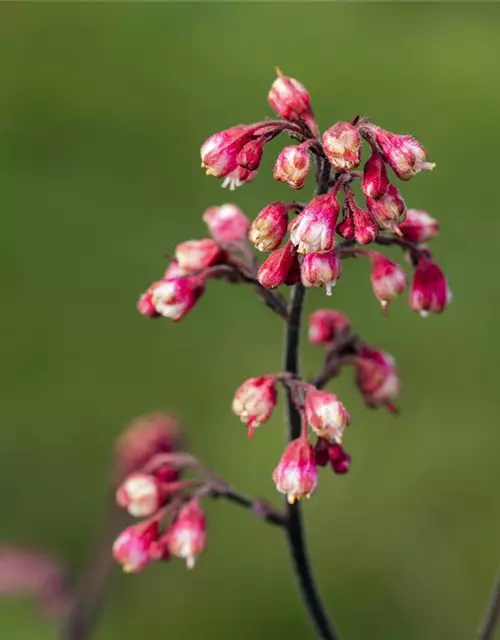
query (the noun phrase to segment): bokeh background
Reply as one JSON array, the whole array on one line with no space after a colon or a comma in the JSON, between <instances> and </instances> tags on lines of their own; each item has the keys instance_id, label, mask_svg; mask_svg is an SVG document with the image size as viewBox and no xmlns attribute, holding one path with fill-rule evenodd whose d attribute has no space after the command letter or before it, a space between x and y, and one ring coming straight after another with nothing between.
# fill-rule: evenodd
<instances>
[{"instance_id":1,"label":"bokeh background","mask_svg":"<svg viewBox=\"0 0 500 640\"><path fill-rule=\"evenodd\" d=\"M408 309L406 297L393 305L385 321L370 290L367 264L350 262L331 300L317 290L308 297L309 308L332 305L350 314L354 327L369 340L396 355L405 386L399 418L363 407L348 374L333 385L355 417L345 444L354 457L351 472L343 478L324 473L317 494L305 507L311 552L326 602L346 639L460 640L473 637L500 554L500 426L498 418L499 315L497 238L500 233L498 202L500 6L480 4L81 4L1 4L0 9L0 252L3 307L1 326L0 481L3 493L0 538L54 553L76 577L103 516L112 443L129 419L158 408L174 409L184 419L192 448L243 491L278 500L269 475L284 447L281 411L248 443L244 428L229 410L233 390L244 378L280 368L283 327L246 288L213 282L196 310L178 325L145 320L134 310L138 294L165 269L165 255L179 241L207 234L200 216L207 206L233 200L252 216L269 201L294 195L272 181L271 168L280 144L271 144L258 181L231 194L199 169L199 145L211 132L271 115L265 99L277 65L307 84L321 127L361 113L393 131L410 132L426 145L438 169L401 186L408 205L426 209L441 221L442 233L433 246L455 292L453 303L443 316L422 320ZM116 574L96 639L125 640L139 637L200 638L312 638L280 533L233 506L209 504L210 549L191 574L178 562L152 567L138 576ZM0 636L22 640L53 638L54 632L27 601L0 600ZM304 371L312 374L320 363L321 351L304 343Z\"/></svg>"}]
</instances>

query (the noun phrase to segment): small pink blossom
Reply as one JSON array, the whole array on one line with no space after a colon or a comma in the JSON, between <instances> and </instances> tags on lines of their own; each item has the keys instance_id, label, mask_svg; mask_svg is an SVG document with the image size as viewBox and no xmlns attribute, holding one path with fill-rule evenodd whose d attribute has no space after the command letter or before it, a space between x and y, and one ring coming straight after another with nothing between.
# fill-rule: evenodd
<instances>
[{"instance_id":1,"label":"small pink blossom","mask_svg":"<svg viewBox=\"0 0 500 640\"><path fill-rule=\"evenodd\" d=\"M113 554L116 560L123 566L123 570L128 573L135 573L140 571L146 567L151 561L150 550L152 543L158 536L158 523L155 521L151 522L140 523L129 527L120 533L113 545Z\"/></svg>"},{"instance_id":2,"label":"small pink blossom","mask_svg":"<svg viewBox=\"0 0 500 640\"><path fill-rule=\"evenodd\" d=\"M349 426L351 418L344 406L338 399L336 395L316 389L311 384L306 394L305 405L306 419L309 424L319 436L327 439L332 442L341 442L346 427Z\"/></svg>"},{"instance_id":3,"label":"small pink blossom","mask_svg":"<svg viewBox=\"0 0 500 640\"><path fill-rule=\"evenodd\" d=\"M148 517L154 515L158 510L162 504L163 497L160 483L154 476L143 473L134 473L127 477L117 490L116 495L116 500L119 506L126 508L130 515L137 517Z\"/></svg>"},{"instance_id":4,"label":"small pink blossom","mask_svg":"<svg viewBox=\"0 0 500 640\"><path fill-rule=\"evenodd\" d=\"M370 406L386 405L392 412L396 410L393 403L394 399L398 396L401 390L401 384L393 357L385 352L366 346L362 347L356 360L356 383L366 403Z\"/></svg>"},{"instance_id":5,"label":"small pink blossom","mask_svg":"<svg viewBox=\"0 0 500 640\"><path fill-rule=\"evenodd\" d=\"M324 151L333 168L338 171L350 171L359 165L361 154L361 137L357 128L348 122L338 122L324 132L322 139Z\"/></svg>"},{"instance_id":6,"label":"small pink blossom","mask_svg":"<svg viewBox=\"0 0 500 640\"><path fill-rule=\"evenodd\" d=\"M439 234L439 224L437 220L433 218L426 212L422 210L412 209L408 209L406 213L406 219L400 225L400 230L406 240L417 243L421 243L426 242Z\"/></svg>"},{"instance_id":7,"label":"small pink blossom","mask_svg":"<svg viewBox=\"0 0 500 640\"><path fill-rule=\"evenodd\" d=\"M310 95L306 89L300 82L293 78L286 76L277 68L277 77L272 85L268 95L268 100L271 107L282 119L295 121L301 119L309 126L314 135L317 133L317 126L314 120L310 99Z\"/></svg>"},{"instance_id":8,"label":"small pink blossom","mask_svg":"<svg viewBox=\"0 0 500 640\"><path fill-rule=\"evenodd\" d=\"M415 270L414 277L410 294L410 306L413 311L419 312L422 317L426 317L430 313L440 313L444 310L451 300L451 292L445 277L442 271L438 265L430 260L422 259L418 264Z\"/></svg>"},{"instance_id":9,"label":"small pink blossom","mask_svg":"<svg viewBox=\"0 0 500 640\"><path fill-rule=\"evenodd\" d=\"M249 233L249 239L259 251L270 251L278 248L282 242L287 232L288 222L288 206L279 200L268 205L262 209L252 223Z\"/></svg>"},{"instance_id":10,"label":"small pink blossom","mask_svg":"<svg viewBox=\"0 0 500 640\"><path fill-rule=\"evenodd\" d=\"M197 301L204 291L203 281L199 278L195 277L184 277L182 278L157 282L150 289L152 303L157 313L176 322L182 319L195 305Z\"/></svg>"},{"instance_id":11,"label":"small pink blossom","mask_svg":"<svg viewBox=\"0 0 500 640\"><path fill-rule=\"evenodd\" d=\"M332 250L334 245L336 223L339 212L339 206L335 194L329 193L330 194L320 195L312 199L304 209L293 221L290 226L290 238L292 242L297 248L298 252L302 254L323 252Z\"/></svg>"},{"instance_id":12,"label":"small pink blossom","mask_svg":"<svg viewBox=\"0 0 500 640\"><path fill-rule=\"evenodd\" d=\"M300 189L304 186L310 167L310 156L308 150L308 145L303 144L301 145L293 145L283 148L278 157L275 164L273 173L274 179L280 182L286 182L294 189Z\"/></svg>"},{"instance_id":13,"label":"small pink blossom","mask_svg":"<svg viewBox=\"0 0 500 640\"><path fill-rule=\"evenodd\" d=\"M367 198L366 201L370 212L374 217L380 228L390 230L399 235L402 235L399 229L398 224L404 221L406 214L406 205L397 188L390 184L386 194L379 199Z\"/></svg>"},{"instance_id":14,"label":"small pink blossom","mask_svg":"<svg viewBox=\"0 0 500 640\"><path fill-rule=\"evenodd\" d=\"M309 315L309 340L314 344L325 344L335 342L349 331L350 325L349 317L335 310L320 309Z\"/></svg>"},{"instance_id":15,"label":"small pink blossom","mask_svg":"<svg viewBox=\"0 0 500 640\"><path fill-rule=\"evenodd\" d=\"M289 241L285 246L272 252L263 263L258 270L257 277L259 283L265 288L272 289L284 284L294 284L295 282L297 273L300 273L297 257L292 244Z\"/></svg>"},{"instance_id":16,"label":"small pink blossom","mask_svg":"<svg viewBox=\"0 0 500 640\"><path fill-rule=\"evenodd\" d=\"M249 438L253 435L253 430L269 420L276 405L277 399L275 384L275 379L271 376L264 375L259 377L246 380L236 391L233 399L232 408L233 413L240 417L241 421L247 424Z\"/></svg>"},{"instance_id":17,"label":"small pink blossom","mask_svg":"<svg viewBox=\"0 0 500 640\"><path fill-rule=\"evenodd\" d=\"M397 264L389 259L383 254L379 252L370 252L370 257L372 264L371 277L371 281L374 293L377 298L381 303L383 311L386 308L389 302L397 298L405 289L407 285L407 278L403 269Z\"/></svg>"},{"instance_id":18,"label":"small pink blossom","mask_svg":"<svg viewBox=\"0 0 500 640\"><path fill-rule=\"evenodd\" d=\"M241 242L246 238L250 222L240 208L233 204L229 203L219 206L210 207L203 213L203 220L207 225L210 233L216 242L223 245Z\"/></svg>"},{"instance_id":19,"label":"small pink blossom","mask_svg":"<svg viewBox=\"0 0 500 640\"><path fill-rule=\"evenodd\" d=\"M363 178L361 184L363 192L366 196L375 199L382 197L386 192L389 186L389 181L384 161L382 157L374 147L371 156L364 166Z\"/></svg>"},{"instance_id":20,"label":"small pink blossom","mask_svg":"<svg viewBox=\"0 0 500 640\"><path fill-rule=\"evenodd\" d=\"M190 569L194 568L197 557L205 550L207 542L206 521L204 511L200 508L197 500L191 500L188 504L182 507L173 523L167 531L168 549L172 555L186 560L187 567Z\"/></svg>"},{"instance_id":21,"label":"small pink blossom","mask_svg":"<svg viewBox=\"0 0 500 640\"><path fill-rule=\"evenodd\" d=\"M427 154L423 146L411 136L407 135L394 134L377 126L369 124L364 126L364 130L371 134L380 148L382 154L398 177L406 181L423 170L433 170L436 164L427 161Z\"/></svg>"},{"instance_id":22,"label":"small pink blossom","mask_svg":"<svg viewBox=\"0 0 500 640\"><path fill-rule=\"evenodd\" d=\"M221 178L227 176L238 167L237 157L240 152L243 148L250 140L253 133L258 127L258 125L237 125L229 129L217 133L213 135L204 142L200 151L202 163L202 167L206 169L207 174Z\"/></svg>"},{"instance_id":23,"label":"small pink blossom","mask_svg":"<svg viewBox=\"0 0 500 640\"><path fill-rule=\"evenodd\" d=\"M301 278L302 284L306 287L317 287L324 286L328 296L332 295L332 288L336 283L341 274L341 261L334 250L322 253L310 253L304 256L301 268Z\"/></svg>"},{"instance_id":24,"label":"small pink blossom","mask_svg":"<svg viewBox=\"0 0 500 640\"><path fill-rule=\"evenodd\" d=\"M273 472L273 480L279 492L286 494L288 502L292 504L304 498L309 498L316 488L317 482L317 471L314 447L307 441L306 437L302 436L288 444L278 465Z\"/></svg>"},{"instance_id":25,"label":"small pink blossom","mask_svg":"<svg viewBox=\"0 0 500 640\"><path fill-rule=\"evenodd\" d=\"M192 240L186 241L178 245L175 250L175 254L179 269L186 274L196 273L222 261L224 257L224 253L217 243L213 239L208 238L200 240Z\"/></svg>"}]
</instances>

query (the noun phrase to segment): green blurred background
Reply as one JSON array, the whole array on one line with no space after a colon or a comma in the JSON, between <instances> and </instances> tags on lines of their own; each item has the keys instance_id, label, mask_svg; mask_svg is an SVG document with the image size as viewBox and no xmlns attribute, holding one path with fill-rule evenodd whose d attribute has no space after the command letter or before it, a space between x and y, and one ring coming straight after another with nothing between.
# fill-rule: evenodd
<instances>
[{"instance_id":1,"label":"green blurred background","mask_svg":"<svg viewBox=\"0 0 500 640\"><path fill-rule=\"evenodd\" d=\"M206 206L234 200L252 217L268 201L294 195L271 179L271 166L280 144L272 144L257 181L231 194L199 169L200 143L214 131L271 115L265 99L277 64L308 86L321 127L362 113L391 130L412 133L427 146L438 169L401 186L408 205L429 210L443 225L433 248L454 289L454 302L444 315L423 321L400 299L384 321L370 288L366 263L349 262L331 301L317 290L308 297L309 308L332 305L350 314L354 326L369 340L396 355L405 386L399 418L363 407L348 374L333 385L355 417L345 444L354 457L351 472L343 478L324 472L317 494L305 507L311 551L325 599L346 639L472 639L500 553L500 485L497 359L499 348L498 258L490 242L500 235L498 201L500 6L475 4L199 4L1 4L0 11L0 203L3 220L0 253L4 311L1 316L0 482L4 492L0 537L57 554L75 575L84 564L89 544L102 517L113 440L131 418L158 408L173 408L184 420L193 450L244 491L278 500L269 475L284 447L281 411L248 443L243 427L229 410L233 390L244 378L280 368L282 324L246 289L213 282L196 310L178 325L145 320L134 310L138 294L164 271L165 255L179 241L207 234L200 217ZM136 577L117 574L96 639L105 640L142 638L312 638L280 533L229 504L209 504L210 549L191 574L178 562L152 567ZM23 640L52 638L54 633L27 602L1 600L0 636ZM320 364L321 350L304 344L304 370L312 374Z\"/></svg>"}]
</instances>

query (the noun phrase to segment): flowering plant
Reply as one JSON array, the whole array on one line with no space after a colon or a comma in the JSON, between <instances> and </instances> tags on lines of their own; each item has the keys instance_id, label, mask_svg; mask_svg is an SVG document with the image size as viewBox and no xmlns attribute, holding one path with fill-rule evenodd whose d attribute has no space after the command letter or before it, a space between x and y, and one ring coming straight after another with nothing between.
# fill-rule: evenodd
<instances>
[{"instance_id":1,"label":"flowering plant","mask_svg":"<svg viewBox=\"0 0 500 640\"><path fill-rule=\"evenodd\" d=\"M312 180L316 192L309 201L273 202L265 206L251 222L235 203L209 207L203 215L210 237L180 243L163 275L140 296L137 307L142 316L179 322L198 305L212 278L223 279L232 284L250 284L261 299L284 323L286 335L283 369L275 373L258 372L235 390L231 411L246 425L249 438L270 419L282 390L287 408L288 441L274 471L268 470L277 490L287 496L284 509L242 494L194 456L184 451L177 423L167 415L157 414L138 420L121 437L116 446L115 503L139 521L124 529L112 542L113 556L127 572L139 572L151 563L181 557L191 569L207 544L206 520L201 504L209 498L222 498L251 510L254 514L285 532L305 604L318 636L329 640L339 637L320 599L306 550L300 502L317 491L320 468L328 467L338 476L350 471L351 456L344 448L344 438L353 420L340 398L323 388L345 367L354 367L355 383L366 405L395 411L401 384L393 357L358 336L345 313L329 308L316 310L309 318L309 341L324 348L323 368L311 379L302 378L299 368L299 341L306 289L321 286L329 297L342 274L342 261L356 257L369 260L373 292L386 315L389 304L401 295L409 285L405 269L385 256L379 249L388 246L398 247L413 274L409 295L410 308L423 316L444 311L451 298L446 278L425 244L437 234L440 226L427 212L407 207L387 168L400 180L409 180L420 172L433 169L423 146L410 135L393 134L357 115L351 122L336 122L320 135L307 89L299 82L278 72L267 99L279 118L238 125L210 136L201 147L202 166L231 190L255 180L267 143L281 135L291 142L278 155L273 172L275 180L287 183L296 192ZM76 601L68 621L66 638L87 638L81 601ZM288 303L277 289L292 289ZM269 255L261 263L252 248ZM359 206L356 190L364 197L364 207ZM364 145L369 153L361 171Z\"/></svg>"}]
</instances>

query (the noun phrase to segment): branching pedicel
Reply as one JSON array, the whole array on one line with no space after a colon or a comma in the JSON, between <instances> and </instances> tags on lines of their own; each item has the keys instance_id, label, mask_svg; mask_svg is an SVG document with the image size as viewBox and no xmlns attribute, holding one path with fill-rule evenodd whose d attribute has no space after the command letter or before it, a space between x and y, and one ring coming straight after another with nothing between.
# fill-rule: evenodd
<instances>
[{"instance_id":1,"label":"branching pedicel","mask_svg":"<svg viewBox=\"0 0 500 640\"><path fill-rule=\"evenodd\" d=\"M284 512L242 495L189 454L155 449L126 475L117 492L118 504L143 521L124 530L114 543L114 555L126 571L137 572L153 560L166 560L172 555L185 559L190 569L206 544L206 522L200 503L208 497L225 497L285 529L304 598L319 638L337 638L320 600L306 552L298 501L313 494L318 484L318 467L330 466L335 474L346 474L352 457L343 449L343 437L352 417L335 394L321 390L345 365L354 367L356 384L368 406L386 406L391 412L401 386L393 358L354 334L347 316L332 309L317 310L309 319L309 340L325 347L324 368L311 382L299 375L299 337L304 296L306 287L324 287L328 297L341 274L341 260L359 256L370 259L372 288L385 313L388 305L408 286L405 271L372 246L397 245L414 271L409 307L423 315L442 312L451 298L446 279L424 244L438 233L438 223L424 211L408 209L398 189L389 182L386 165L403 181L435 166L427 161L425 149L412 136L392 134L362 117L332 125L320 138L306 89L297 81L278 72L267 99L280 119L235 126L212 136L201 146L202 167L232 189L254 179L267 142L284 133L298 143L283 148L276 161L273 178L297 190L303 188L314 158L316 170L316 194L309 202L274 202L264 207L251 223L234 203L208 208L203 216L212 238L184 242L176 247L175 258L161 279L151 285L138 302L140 314L179 321L198 303L210 278L221 278L233 283L250 283L268 306L285 321L287 335L284 371L279 373L261 374L242 383L235 393L231 409L247 425L249 436L272 416L279 385L286 391L289 441L272 477L279 492L286 494L287 504ZM358 204L353 187L358 180L367 205L363 210ZM362 173L356 171L361 162L363 140L371 151ZM281 286L293 287L289 306L275 289ZM249 244L262 252L271 252L260 266ZM188 468L196 472L196 478L183 477Z\"/></svg>"}]
</instances>

